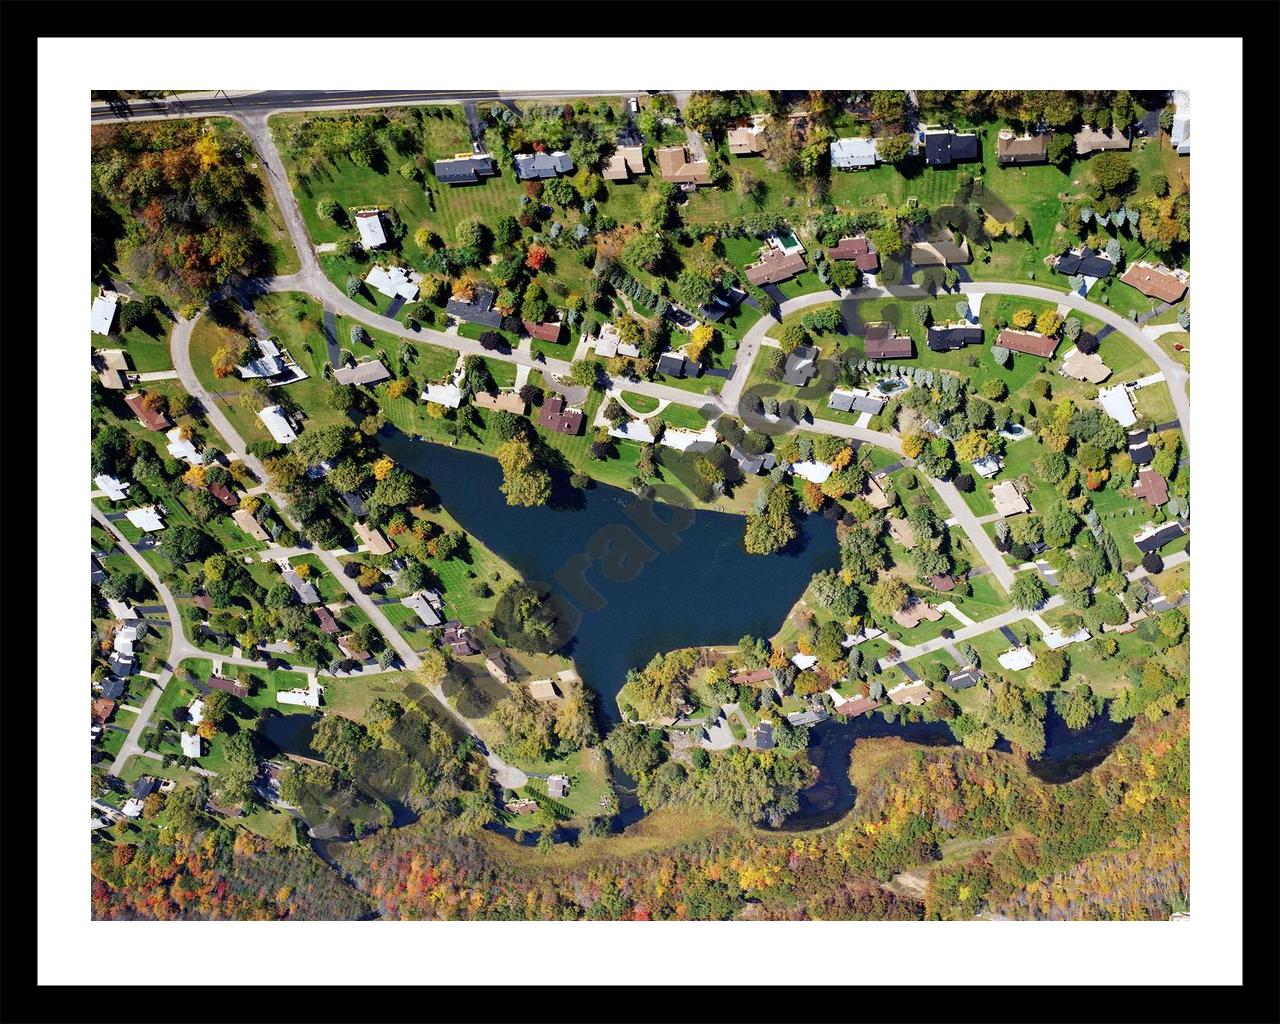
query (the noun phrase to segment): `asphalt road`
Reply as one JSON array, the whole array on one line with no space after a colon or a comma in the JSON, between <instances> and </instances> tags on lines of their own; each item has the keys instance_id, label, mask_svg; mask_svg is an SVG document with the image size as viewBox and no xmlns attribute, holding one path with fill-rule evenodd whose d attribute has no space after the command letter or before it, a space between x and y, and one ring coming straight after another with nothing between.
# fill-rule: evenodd
<instances>
[{"instance_id":1,"label":"asphalt road","mask_svg":"<svg viewBox=\"0 0 1280 1024\"><path fill-rule=\"evenodd\" d=\"M94 104L91 108L91 121L96 122L223 115L230 114L250 115L302 110L333 109L437 103L460 103L489 101L503 99L545 99L633 95L643 90L619 90L604 92L566 92L562 90L535 90L506 93L494 90L415 90L409 91L363 90L326 91L303 90L283 91L275 90L229 95L222 92L156 100L140 99Z\"/></svg>"}]
</instances>

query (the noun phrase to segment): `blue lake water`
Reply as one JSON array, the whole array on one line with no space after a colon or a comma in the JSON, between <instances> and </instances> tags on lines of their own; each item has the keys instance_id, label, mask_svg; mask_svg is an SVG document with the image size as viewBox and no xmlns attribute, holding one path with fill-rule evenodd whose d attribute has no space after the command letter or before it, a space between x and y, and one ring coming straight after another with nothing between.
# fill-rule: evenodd
<instances>
[{"instance_id":1,"label":"blue lake water","mask_svg":"<svg viewBox=\"0 0 1280 1024\"><path fill-rule=\"evenodd\" d=\"M745 634L772 635L816 571L839 563L833 522L812 515L803 522L801 537L791 550L770 556L749 556L743 546L744 518L707 510L685 510L643 501L620 489L598 484L543 508L510 507L500 492L501 468L492 457L437 445L393 431L378 438L382 448L400 464L429 480L434 491L458 522L532 582L544 583L582 615L564 652L573 656L584 680L601 694L600 710L611 722L619 719L615 700L628 668L641 666L656 653L684 646L734 644Z\"/></svg>"}]
</instances>

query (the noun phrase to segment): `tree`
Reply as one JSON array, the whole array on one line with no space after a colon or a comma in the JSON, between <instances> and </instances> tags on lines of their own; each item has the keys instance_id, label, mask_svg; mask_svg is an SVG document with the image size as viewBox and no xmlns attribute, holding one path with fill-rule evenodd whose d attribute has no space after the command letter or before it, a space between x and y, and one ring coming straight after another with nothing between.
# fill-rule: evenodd
<instances>
[{"instance_id":1,"label":"tree","mask_svg":"<svg viewBox=\"0 0 1280 1024\"><path fill-rule=\"evenodd\" d=\"M523 436L513 438L499 446L495 454L504 472L504 479L500 489L507 499L508 504L518 506L538 506L546 503L551 493L551 478L546 469L537 464L529 439Z\"/></svg>"},{"instance_id":2,"label":"tree","mask_svg":"<svg viewBox=\"0 0 1280 1024\"><path fill-rule=\"evenodd\" d=\"M569 375L569 382L574 385L599 390L601 383L601 367L598 361L591 359L574 360L571 365Z\"/></svg>"},{"instance_id":3,"label":"tree","mask_svg":"<svg viewBox=\"0 0 1280 1024\"><path fill-rule=\"evenodd\" d=\"M914 303L911 308L913 319L919 327L924 328L928 326L932 320L932 314L931 309L928 303L923 301Z\"/></svg>"},{"instance_id":4,"label":"tree","mask_svg":"<svg viewBox=\"0 0 1280 1024\"><path fill-rule=\"evenodd\" d=\"M910 600L911 592L905 583L896 576L886 575L877 583L872 592L870 600L871 606L878 612L886 616L890 616L894 613L904 608Z\"/></svg>"},{"instance_id":5,"label":"tree","mask_svg":"<svg viewBox=\"0 0 1280 1024\"><path fill-rule=\"evenodd\" d=\"M1010 591L1010 599L1015 608L1026 611L1035 610L1048 598L1048 593L1038 573L1032 569L1015 575L1013 586Z\"/></svg>"},{"instance_id":6,"label":"tree","mask_svg":"<svg viewBox=\"0 0 1280 1024\"><path fill-rule=\"evenodd\" d=\"M1049 163L1056 165L1065 165L1070 163L1075 155L1074 136L1069 132L1057 132L1052 135L1049 141L1047 149L1047 158Z\"/></svg>"},{"instance_id":7,"label":"tree","mask_svg":"<svg viewBox=\"0 0 1280 1024\"><path fill-rule=\"evenodd\" d=\"M665 237L659 232L642 232L635 235L624 246L622 253L624 260L648 272L656 271L664 261L668 253Z\"/></svg>"},{"instance_id":8,"label":"tree","mask_svg":"<svg viewBox=\"0 0 1280 1024\"><path fill-rule=\"evenodd\" d=\"M912 136L906 132L897 134L879 137L876 141L876 154L881 162L888 164L896 164L907 158L911 152Z\"/></svg>"},{"instance_id":9,"label":"tree","mask_svg":"<svg viewBox=\"0 0 1280 1024\"><path fill-rule=\"evenodd\" d=\"M1147 553L1142 560L1142 567L1150 574L1157 575L1163 572L1164 568L1162 556L1155 550Z\"/></svg>"},{"instance_id":10,"label":"tree","mask_svg":"<svg viewBox=\"0 0 1280 1024\"><path fill-rule=\"evenodd\" d=\"M1022 308L1015 312L1011 320L1012 326L1020 330L1026 330L1030 328L1037 318L1031 309Z\"/></svg>"},{"instance_id":11,"label":"tree","mask_svg":"<svg viewBox=\"0 0 1280 1024\"><path fill-rule=\"evenodd\" d=\"M885 227L874 229L868 233L868 237L876 251L884 258L888 258L901 252L905 247L902 237L901 229L895 223Z\"/></svg>"},{"instance_id":12,"label":"tree","mask_svg":"<svg viewBox=\"0 0 1280 1024\"><path fill-rule=\"evenodd\" d=\"M994 361L1001 366L1007 366L1011 357L1011 351L1003 346L997 345L993 345L990 350Z\"/></svg>"},{"instance_id":13,"label":"tree","mask_svg":"<svg viewBox=\"0 0 1280 1024\"><path fill-rule=\"evenodd\" d=\"M1118 152L1105 152L1092 157L1089 164L1089 173L1094 183L1106 193L1113 195L1122 195L1131 191L1136 175L1133 167L1128 158Z\"/></svg>"},{"instance_id":14,"label":"tree","mask_svg":"<svg viewBox=\"0 0 1280 1024\"><path fill-rule=\"evenodd\" d=\"M550 250L540 244L529 245L525 255L525 267L536 272L540 271L546 267L550 258Z\"/></svg>"}]
</instances>

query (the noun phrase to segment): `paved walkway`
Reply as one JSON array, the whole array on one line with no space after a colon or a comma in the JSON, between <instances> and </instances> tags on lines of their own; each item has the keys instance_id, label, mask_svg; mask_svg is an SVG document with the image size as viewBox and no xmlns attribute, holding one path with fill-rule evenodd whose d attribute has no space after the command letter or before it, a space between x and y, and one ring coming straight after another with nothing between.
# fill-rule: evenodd
<instances>
[{"instance_id":1,"label":"paved walkway","mask_svg":"<svg viewBox=\"0 0 1280 1024\"><path fill-rule=\"evenodd\" d=\"M180 374L174 369L159 371L153 371L142 373L133 374L137 381L142 383L177 379Z\"/></svg>"}]
</instances>

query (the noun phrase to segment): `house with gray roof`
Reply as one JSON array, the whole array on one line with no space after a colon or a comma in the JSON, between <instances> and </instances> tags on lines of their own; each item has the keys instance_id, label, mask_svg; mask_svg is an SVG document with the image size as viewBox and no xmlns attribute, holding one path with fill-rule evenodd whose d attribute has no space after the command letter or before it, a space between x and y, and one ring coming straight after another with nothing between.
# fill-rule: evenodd
<instances>
[{"instance_id":1,"label":"house with gray roof","mask_svg":"<svg viewBox=\"0 0 1280 1024\"><path fill-rule=\"evenodd\" d=\"M817 374L816 361L820 353L818 348L811 346L801 346L787 356L784 368L783 380L786 384L797 387L804 387Z\"/></svg>"},{"instance_id":2,"label":"house with gray roof","mask_svg":"<svg viewBox=\"0 0 1280 1024\"><path fill-rule=\"evenodd\" d=\"M877 140L873 138L842 138L830 143L830 157L832 169L847 170L858 170L875 166L878 161Z\"/></svg>"},{"instance_id":3,"label":"house with gray roof","mask_svg":"<svg viewBox=\"0 0 1280 1024\"><path fill-rule=\"evenodd\" d=\"M572 160L565 151L554 151L549 153L543 152L528 154L519 154L514 157L517 177L522 180L548 179L572 172L574 165Z\"/></svg>"},{"instance_id":4,"label":"house with gray roof","mask_svg":"<svg viewBox=\"0 0 1280 1024\"><path fill-rule=\"evenodd\" d=\"M282 573L282 577L295 593L303 604L311 605L320 603L320 598L314 586L309 582L305 580L293 569L284 569Z\"/></svg>"},{"instance_id":5,"label":"house with gray roof","mask_svg":"<svg viewBox=\"0 0 1280 1024\"><path fill-rule=\"evenodd\" d=\"M493 157L486 153L462 153L450 158L436 160L433 166L434 174L438 181L452 186L477 183L483 178L496 175L497 171Z\"/></svg>"}]
</instances>

